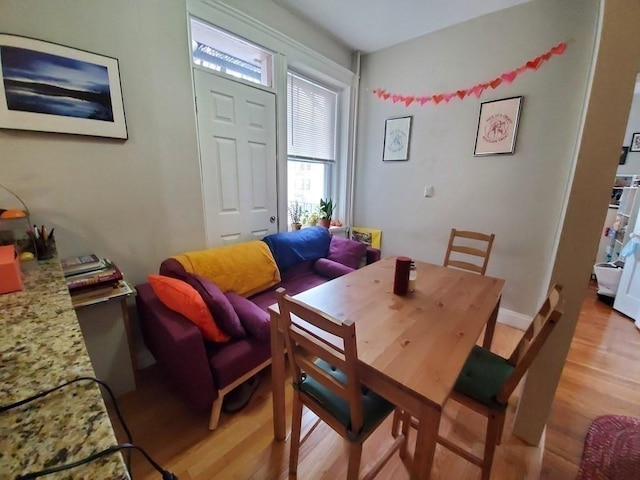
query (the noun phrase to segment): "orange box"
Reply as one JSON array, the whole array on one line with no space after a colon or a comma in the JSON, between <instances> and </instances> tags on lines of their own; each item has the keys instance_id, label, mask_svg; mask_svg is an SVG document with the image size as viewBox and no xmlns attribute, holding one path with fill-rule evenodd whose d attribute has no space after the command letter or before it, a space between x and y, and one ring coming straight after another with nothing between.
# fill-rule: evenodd
<instances>
[{"instance_id":1,"label":"orange box","mask_svg":"<svg viewBox=\"0 0 640 480\"><path fill-rule=\"evenodd\" d=\"M17 254L13 245L6 245L4 246L0 246L0 294L13 292L23 290L23 286L19 259Z\"/></svg>"}]
</instances>

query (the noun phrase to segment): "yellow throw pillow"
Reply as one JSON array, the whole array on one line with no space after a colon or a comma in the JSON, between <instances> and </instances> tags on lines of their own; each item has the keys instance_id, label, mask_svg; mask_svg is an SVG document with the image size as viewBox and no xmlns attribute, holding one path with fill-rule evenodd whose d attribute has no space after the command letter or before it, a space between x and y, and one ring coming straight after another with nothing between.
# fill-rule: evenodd
<instances>
[{"instance_id":1,"label":"yellow throw pillow","mask_svg":"<svg viewBox=\"0 0 640 480\"><path fill-rule=\"evenodd\" d=\"M198 292L191 286L180 280L160 275L149 274L148 280L154 292L163 304L168 308L184 316L198 327L204 338L211 341L220 343L228 341L231 338L217 326L214 319L204 301Z\"/></svg>"},{"instance_id":2,"label":"yellow throw pillow","mask_svg":"<svg viewBox=\"0 0 640 480\"><path fill-rule=\"evenodd\" d=\"M213 282L224 292L232 291L240 295L247 297L264 290L279 283L281 279L279 270L271 251L265 242L259 240L239 243L238 244L185 253L174 257L183 267L187 272L197 274Z\"/></svg>"}]
</instances>

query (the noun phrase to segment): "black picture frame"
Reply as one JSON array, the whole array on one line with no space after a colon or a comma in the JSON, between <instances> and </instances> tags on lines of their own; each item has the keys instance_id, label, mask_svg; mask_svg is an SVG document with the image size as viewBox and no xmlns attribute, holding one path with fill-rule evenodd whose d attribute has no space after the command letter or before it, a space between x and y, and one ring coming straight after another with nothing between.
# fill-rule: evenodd
<instances>
[{"instance_id":1,"label":"black picture frame","mask_svg":"<svg viewBox=\"0 0 640 480\"><path fill-rule=\"evenodd\" d=\"M515 96L496 100L481 102L474 151L474 156L505 155L514 154L520 116L522 108L523 96Z\"/></svg>"},{"instance_id":2,"label":"black picture frame","mask_svg":"<svg viewBox=\"0 0 640 480\"><path fill-rule=\"evenodd\" d=\"M621 146L621 151L619 161L619 165L623 165L626 163L626 159L629 148L628 146L623 146L622 148Z\"/></svg>"},{"instance_id":3,"label":"black picture frame","mask_svg":"<svg viewBox=\"0 0 640 480\"><path fill-rule=\"evenodd\" d=\"M409 152L411 132L412 116L406 116L404 117L393 118L385 120L385 128L383 154L383 161L407 161L409 158Z\"/></svg>"},{"instance_id":4,"label":"black picture frame","mask_svg":"<svg viewBox=\"0 0 640 480\"><path fill-rule=\"evenodd\" d=\"M634 152L640 152L640 132L636 133L633 133L631 138L630 147L629 151Z\"/></svg>"},{"instance_id":5,"label":"black picture frame","mask_svg":"<svg viewBox=\"0 0 640 480\"><path fill-rule=\"evenodd\" d=\"M74 134L124 139L128 138L120 80L119 67L117 59L57 44L22 36L0 34L0 128Z\"/></svg>"}]
</instances>

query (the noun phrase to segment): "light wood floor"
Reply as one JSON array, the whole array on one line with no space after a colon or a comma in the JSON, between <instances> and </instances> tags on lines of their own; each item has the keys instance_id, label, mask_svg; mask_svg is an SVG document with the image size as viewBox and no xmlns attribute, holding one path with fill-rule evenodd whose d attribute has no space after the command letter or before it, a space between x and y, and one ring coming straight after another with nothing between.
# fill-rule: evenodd
<instances>
[{"instance_id":1,"label":"light wood floor","mask_svg":"<svg viewBox=\"0 0 640 480\"><path fill-rule=\"evenodd\" d=\"M638 416L640 411L640 334L631 321L595 299L595 293L592 289L585 302L547 427L545 451L527 446L509 433L510 415L507 419L503 443L496 453L492 479L573 479L581 457L583 439L590 422L601 414L616 413ZM137 445L141 446L164 468L176 474L181 480L200 479L246 479L259 480L287 478L289 442L274 442L272 437L270 381L268 368L262 375L261 383L248 406L236 415L223 415L218 431L208 431L208 412L193 412L172 391L159 372L153 367L140 372L138 390L120 397L119 404ZM347 452L344 441L322 422L314 428L315 417L307 411L303 418L303 434L306 438L301 448L298 475L300 479L345 479ZM445 411L440 432L481 452L485 422L474 413L451 404ZM456 479L480 479L479 469L438 446L432 476L433 480ZM390 438L390 418L364 445L363 466L374 460ZM494 338L494 351L508 353L522 332L499 325ZM377 478L390 480L408 478L407 466L395 455ZM133 454L133 479L158 479L158 475L141 455ZM125 441L116 419L112 414L119 440ZM288 388L288 409L291 396ZM512 401L510 414L515 408Z\"/></svg>"}]
</instances>

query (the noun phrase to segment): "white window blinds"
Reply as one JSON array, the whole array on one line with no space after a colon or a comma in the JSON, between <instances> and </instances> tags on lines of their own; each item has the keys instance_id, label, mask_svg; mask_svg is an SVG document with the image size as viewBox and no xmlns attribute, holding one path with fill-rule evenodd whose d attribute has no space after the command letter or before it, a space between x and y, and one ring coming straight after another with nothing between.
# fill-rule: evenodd
<instances>
[{"instance_id":1,"label":"white window blinds","mask_svg":"<svg viewBox=\"0 0 640 480\"><path fill-rule=\"evenodd\" d=\"M335 162L336 152L336 137L337 93L292 73L288 73L287 92L288 114L287 128L288 146L288 158L293 159Z\"/></svg>"}]
</instances>

